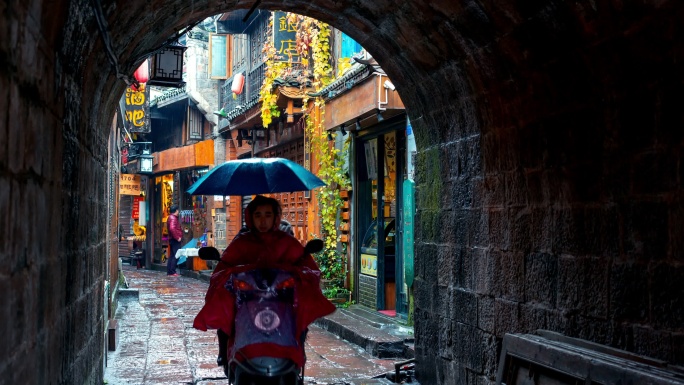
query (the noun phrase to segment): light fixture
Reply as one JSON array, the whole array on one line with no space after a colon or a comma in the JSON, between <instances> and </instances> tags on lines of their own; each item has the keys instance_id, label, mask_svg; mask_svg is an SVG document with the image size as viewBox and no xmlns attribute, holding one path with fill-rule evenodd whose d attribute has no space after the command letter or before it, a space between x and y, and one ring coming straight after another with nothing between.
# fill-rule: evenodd
<instances>
[{"instance_id":1,"label":"light fixture","mask_svg":"<svg viewBox=\"0 0 684 385\"><path fill-rule=\"evenodd\" d=\"M174 44L165 47L150 57L150 69L149 74L150 78L147 84L150 85L164 87L174 87L179 88L184 86L183 75L183 58L186 47L181 45Z\"/></svg>"},{"instance_id":2,"label":"light fixture","mask_svg":"<svg viewBox=\"0 0 684 385\"><path fill-rule=\"evenodd\" d=\"M345 129L345 127L343 123L341 126L340 124L340 131L342 136L345 136L347 133Z\"/></svg>"},{"instance_id":3,"label":"light fixture","mask_svg":"<svg viewBox=\"0 0 684 385\"><path fill-rule=\"evenodd\" d=\"M377 113L377 121L380 122L384 120L384 118L379 110Z\"/></svg>"},{"instance_id":4,"label":"light fixture","mask_svg":"<svg viewBox=\"0 0 684 385\"><path fill-rule=\"evenodd\" d=\"M356 124L356 130L359 131L362 129L361 122L360 124L360 120L358 117L356 120L355 126Z\"/></svg>"},{"instance_id":5,"label":"light fixture","mask_svg":"<svg viewBox=\"0 0 684 385\"><path fill-rule=\"evenodd\" d=\"M384 84L384 88L394 91L396 89L392 82L389 80L385 80Z\"/></svg>"},{"instance_id":6,"label":"light fixture","mask_svg":"<svg viewBox=\"0 0 684 385\"><path fill-rule=\"evenodd\" d=\"M144 174L152 174L153 172L153 156L149 155L141 155L138 160L139 162L139 173Z\"/></svg>"},{"instance_id":7,"label":"light fixture","mask_svg":"<svg viewBox=\"0 0 684 385\"><path fill-rule=\"evenodd\" d=\"M328 132L327 137L328 141L333 141L334 139L334 137L333 137L331 132Z\"/></svg>"}]
</instances>

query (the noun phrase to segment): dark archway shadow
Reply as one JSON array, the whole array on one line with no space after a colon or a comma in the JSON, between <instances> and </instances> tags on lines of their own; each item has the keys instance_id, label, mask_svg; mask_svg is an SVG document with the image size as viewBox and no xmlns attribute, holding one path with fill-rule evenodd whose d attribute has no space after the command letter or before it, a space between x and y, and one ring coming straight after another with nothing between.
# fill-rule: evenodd
<instances>
[{"instance_id":1,"label":"dark archway shadow","mask_svg":"<svg viewBox=\"0 0 684 385\"><path fill-rule=\"evenodd\" d=\"M491 381L502 335L545 328L684 365L681 324L684 320L683 280L684 225L682 104L684 35L680 22L684 4L676 0L633 3L600 0L584 2L452 1L369 2L365 1L261 1L260 8L295 12L325 21L356 39L376 58L395 84L411 118L418 146L415 307L418 378L424 384ZM5 220L7 262L0 267L0 282L9 282L10 292L1 325L13 339L0 358L2 372L30 383L81 383L101 372L102 279L109 240L105 186L108 157L106 145L111 119L125 86L112 69L108 45L121 73L132 73L144 56L182 27L211 15L237 8L249 8L253 3L174 0L152 2L102 1L108 34L104 39L99 33L92 1L12 4L0 22L0 87L5 129L0 130L0 211L10 213Z\"/></svg>"}]
</instances>

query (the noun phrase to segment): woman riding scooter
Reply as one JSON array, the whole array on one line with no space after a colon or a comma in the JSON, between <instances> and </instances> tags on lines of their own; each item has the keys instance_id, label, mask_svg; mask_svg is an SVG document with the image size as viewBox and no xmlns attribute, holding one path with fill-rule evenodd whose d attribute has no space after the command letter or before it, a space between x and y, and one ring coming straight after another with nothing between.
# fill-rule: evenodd
<instances>
[{"instance_id":1,"label":"woman riding scooter","mask_svg":"<svg viewBox=\"0 0 684 385\"><path fill-rule=\"evenodd\" d=\"M258 195L245 209L245 220L249 231L238 234L221 255L221 260L211 276L209 288L205 297L205 304L194 320L193 327L200 330L218 329L219 343L219 356L217 362L221 366L227 364L227 353L232 342L231 338L234 329L235 301L234 295L225 289L225 284L237 266L252 264L266 266L289 265L298 267L301 288L297 292L296 323L297 339L303 341L307 326L316 319L332 313L336 307L322 295L319 284L319 268L311 255L305 252L304 248L297 239L278 229L281 222L281 209L277 200ZM292 351L268 351L269 354L291 359L301 367L306 362L302 345L300 351L293 355Z\"/></svg>"}]
</instances>

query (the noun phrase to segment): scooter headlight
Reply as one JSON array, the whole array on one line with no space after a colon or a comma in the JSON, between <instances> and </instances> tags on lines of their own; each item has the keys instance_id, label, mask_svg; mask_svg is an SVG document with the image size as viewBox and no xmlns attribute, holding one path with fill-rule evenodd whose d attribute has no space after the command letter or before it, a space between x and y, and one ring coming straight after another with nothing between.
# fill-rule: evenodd
<instances>
[{"instance_id":1,"label":"scooter headlight","mask_svg":"<svg viewBox=\"0 0 684 385\"><path fill-rule=\"evenodd\" d=\"M277 313L269 309L264 309L257 313L254 319L254 323L257 328L261 330L266 332L271 331L277 328L281 324L280 318Z\"/></svg>"}]
</instances>

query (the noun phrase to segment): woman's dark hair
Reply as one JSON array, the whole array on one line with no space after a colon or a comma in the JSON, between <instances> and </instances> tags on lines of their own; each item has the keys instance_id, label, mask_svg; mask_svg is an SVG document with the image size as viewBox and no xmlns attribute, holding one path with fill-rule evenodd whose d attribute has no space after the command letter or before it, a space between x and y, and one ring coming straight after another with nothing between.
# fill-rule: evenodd
<instances>
[{"instance_id":1,"label":"woman's dark hair","mask_svg":"<svg viewBox=\"0 0 684 385\"><path fill-rule=\"evenodd\" d=\"M280 204L276 199L267 197L260 195L258 195L248 204L247 209L251 216L258 206L271 205L275 216L281 216L281 208Z\"/></svg>"},{"instance_id":2,"label":"woman's dark hair","mask_svg":"<svg viewBox=\"0 0 684 385\"><path fill-rule=\"evenodd\" d=\"M177 211L179 210L179 209L178 205L171 205L169 209L169 213L172 214Z\"/></svg>"}]
</instances>

